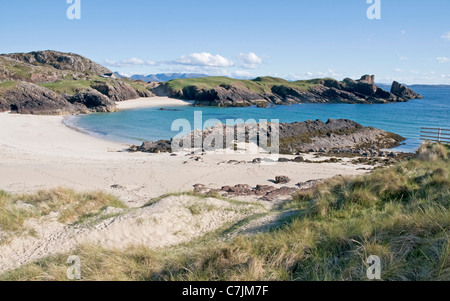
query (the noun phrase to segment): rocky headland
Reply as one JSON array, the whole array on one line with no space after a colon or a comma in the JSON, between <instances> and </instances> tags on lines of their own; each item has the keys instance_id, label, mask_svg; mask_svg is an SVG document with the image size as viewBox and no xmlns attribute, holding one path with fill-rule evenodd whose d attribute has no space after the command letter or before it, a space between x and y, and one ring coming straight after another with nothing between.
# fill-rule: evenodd
<instances>
[{"instance_id":1,"label":"rocky headland","mask_svg":"<svg viewBox=\"0 0 450 301\"><path fill-rule=\"evenodd\" d=\"M76 54L53 51L38 51L29 53L0 54L0 112L11 111L21 114L31 114L50 115L73 114L96 112L112 112L116 110L115 102L145 97L150 97L154 95L143 85L128 79L120 79L110 70L82 56Z\"/></svg>"},{"instance_id":2,"label":"rocky headland","mask_svg":"<svg viewBox=\"0 0 450 301\"><path fill-rule=\"evenodd\" d=\"M329 78L297 81L291 82L283 79L271 77L259 77L253 80L237 80L221 77L214 77L195 79L178 79L155 85L151 90L155 95L195 101L195 105L200 106L242 107L256 105L262 107L273 105L308 103L356 103L365 104L399 102L404 102L414 99L419 99L423 97L400 83L394 82L390 92L375 85L375 76L364 75L358 80L347 78L341 81Z\"/></svg>"},{"instance_id":3,"label":"rocky headland","mask_svg":"<svg viewBox=\"0 0 450 301\"><path fill-rule=\"evenodd\" d=\"M291 123L283 123L279 124L279 153L289 155L293 154L310 152L331 153L351 153L369 156L372 156L381 149L397 147L406 139L396 134L371 127L365 127L353 121L344 119L340 120L328 120L326 123L320 120ZM195 141L201 141L206 143L208 137L223 137L224 141L220 145L226 146L226 137L234 137L234 141L241 142L258 141L258 134L259 128L257 124L247 124L244 126L229 126L220 124L204 130L198 130L192 131L188 138L191 140L191 146L195 146ZM137 152L147 152L151 153L172 152L172 143L183 146L184 137L176 140L162 140L155 142L145 142L140 146L132 146L128 151ZM269 123L266 126L265 130L269 138L267 144L271 144L270 137L276 135L274 126ZM206 145L202 143L203 150L208 150L208 147L215 147L215 141ZM266 149L266 146L259 140L259 146Z\"/></svg>"}]
</instances>

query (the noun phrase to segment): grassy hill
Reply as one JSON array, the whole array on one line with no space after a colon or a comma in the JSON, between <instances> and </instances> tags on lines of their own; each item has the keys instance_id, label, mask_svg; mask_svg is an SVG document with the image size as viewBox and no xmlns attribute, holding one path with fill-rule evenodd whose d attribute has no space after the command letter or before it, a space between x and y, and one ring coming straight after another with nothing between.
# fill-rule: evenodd
<instances>
[{"instance_id":1,"label":"grassy hill","mask_svg":"<svg viewBox=\"0 0 450 301\"><path fill-rule=\"evenodd\" d=\"M218 86L234 85L238 87L245 88L255 93L270 93L273 86L281 85L294 88L298 88L303 90L307 90L313 86L321 84L322 79L308 80L292 82L279 78L271 77L261 77L251 80L246 80L234 79L226 77L206 77L204 78L177 79L167 82L167 86L174 91L182 91L186 88L192 86L198 87L200 89L210 90Z\"/></svg>"},{"instance_id":2,"label":"grassy hill","mask_svg":"<svg viewBox=\"0 0 450 301\"><path fill-rule=\"evenodd\" d=\"M242 235L229 239L225 237L232 229L209 236L198 241L170 248L151 250L144 247L134 247L123 250L109 250L93 245L82 246L70 254L78 254L83 260L83 280L367 280L366 272L367 268L366 259L372 255L380 256L382 264L382 280L450 280L450 247L449 240L450 218L450 148L440 145L425 144L420 150L417 158L363 176L350 178L338 177L325 182L313 190L301 192L291 201L277 208L279 213L290 213L288 218L279 220L278 226L267 232L249 236ZM0 280L65 280L67 254L44 259L0 276ZM237 228L249 221L244 221L232 227Z\"/></svg>"}]
</instances>

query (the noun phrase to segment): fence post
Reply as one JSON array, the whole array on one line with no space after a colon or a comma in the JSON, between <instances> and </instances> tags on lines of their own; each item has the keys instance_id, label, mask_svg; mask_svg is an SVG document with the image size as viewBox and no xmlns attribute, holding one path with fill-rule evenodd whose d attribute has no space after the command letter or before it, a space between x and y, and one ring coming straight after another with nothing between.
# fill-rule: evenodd
<instances>
[{"instance_id":1,"label":"fence post","mask_svg":"<svg viewBox=\"0 0 450 301\"><path fill-rule=\"evenodd\" d=\"M438 135L438 143L442 142L441 141L441 136L442 128L439 128Z\"/></svg>"}]
</instances>

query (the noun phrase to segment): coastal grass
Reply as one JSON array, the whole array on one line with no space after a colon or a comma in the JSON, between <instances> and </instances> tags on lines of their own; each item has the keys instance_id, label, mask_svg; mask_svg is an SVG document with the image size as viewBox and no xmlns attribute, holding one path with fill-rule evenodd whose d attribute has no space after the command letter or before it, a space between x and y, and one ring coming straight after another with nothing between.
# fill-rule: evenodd
<instances>
[{"instance_id":1,"label":"coastal grass","mask_svg":"<svg viewBox=\"0 0 450 301\"><path fill-rule=\"evenodd\" d=\"M450 150L449 146L425 144L420 149L416 158L359 177L336 177L321 184L316 188L301 192L290 202L283 205L281 209L292 213L278 222L278 226L266 232L250 236L240 236L230 239L213 239L183 246L154 250L139 246L123 249L107 249L94 245L83 245L73 252L82 258L82 280L255 280L367 280L367 258L372 255L380 256L382 266L382 280L450 280L450 246L449 242L450 218L450 163L449 158ZM47 258L1 275L0 280L66 280L67 254Z\"/></svg>"},{"instance_id":2,"label":"coastal grass","mask_svg":"<svg viewBox=\"0 0 450 301\"><path fill-rule=\"evenodd\" d=\"M114 196L102 192L82 193L77 193L73 190L69 189L58 188L50 190L42 190L32 194L28 194L12 195L0 190L0 231L11 234L23 232L26 229L24 225L26 220L32 218L38 218L48 215L53 212L58 212L58 221L62 223L69 224L85 219L88 215L101 209L106 207L127 208L124 204Z\"/></svg>"}]
</instances>

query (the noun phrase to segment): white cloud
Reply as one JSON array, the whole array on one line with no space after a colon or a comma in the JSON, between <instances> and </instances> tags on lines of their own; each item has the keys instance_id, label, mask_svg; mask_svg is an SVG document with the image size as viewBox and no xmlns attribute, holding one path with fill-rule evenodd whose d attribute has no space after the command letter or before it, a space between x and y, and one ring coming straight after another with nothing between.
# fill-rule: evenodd
<instances>
[{"instance_id":1,"label":"white cloud","mask_svg":"<svg viewBox=\"0 0 450 301\"><path fill-rule=\"evenodd\" d=\"M437 57L436 60L438 63L442 63L441 64L450 62L450 58L446 57Z\"/></svg>"},{"instance_id":2,"label":"white cloud","mask_svg":"<svg viewBox=\"0 0 450 301\"><path fill-rule=\"evenodd\" d=\"M322 78L329 77L337 79L342 77L342 75L338 73L337 73L331 69L326 70L328 71L310 72L306 72L303 74L289 74L286 78L286 79L295 81L296 80L312 79L317 78Z\"/></svg>"},{"instance_id":3,"label":"white cloud","mask_svg":"<svg viewBox=\"0 0 450 301\"><path fill-rule=\"evenodd\" d=\"M209 53L203 52L201 53L193 53L186 56L184 55L179 58L172 61L166 62L170 64L175 64L193 66L199 66L222 67L231 67L235 64L230 60L222 56L218 55L213 55Z\"/></svg>"},{"instance_id":4,"label":"white cloud","mask_svg":"<svg viewBox=\"0 0 450 301\"><path fill-rule=\"evenodd\" d=\"M399 68L394 68L394 71L399 72L403 72L403 70Z\"/></svg>"},{"instance_id":5,"label":"white cloud","mask_svg":"<svg viewBox=\"0 0 450 301\"><path fill-rule=\"evenodd\" d=\"M251 52L247 54L241 52L239 56L238 55L239 60L243 62L243 63L242 67L246 69L257 69L263 62L262 58L256 55L255 53Z\"/></svg>"},{"instance_id":6,"label":"white cloud","mask_svg":"<svg viewBox=\"0 0 450 301\"><path fill-rule=\"evenodd\" d=\"M251 73L247 71L237 70L238 71L233 71L229 74L231 75L226 75L235 78L246 79L255 78L256 76Z\"/></svg>"},{"instance_id":7,"label":"white cloud","mask_svg":"<svg viewBox=\"0 0 450 301\"><path fill-rule=\"evenodd\" d=\"M155 66L156 64L156 62L152 61L145 61L134 57L129 59L119 61L109 60L105 60L105 63L103 63L107 66L116 67L122 67L141 66Z\"/></svg>"},{"instance_id":8,"label":"white cloud","mask_svg":"<svg viewBox=\"0 0 450 301\"><path fill-rule=\"evenodd\" d=\"M402 30L401 33L403 35L405 35L406 34L406 30Z\"/></svg>"},{"instance_id":9,"label":"white cloud","mask_svg":"<svg viewBox=\"0 0 450 301\"><path fill-rule=\"evenodd\" d=\"M408 57L404 56L400 56L399 59L401 61L407 61L408 59Z\"/></svg>"},{"instance_id":10,"label":"white cloud","mask_svg":"<svg viewBox=\"0 0 450 301\"><path fill-rule=\"evenodd\" d=\"M450 31L446 33L441 36L442 39L450 41Z\"/></svg>"}]
</instances>

